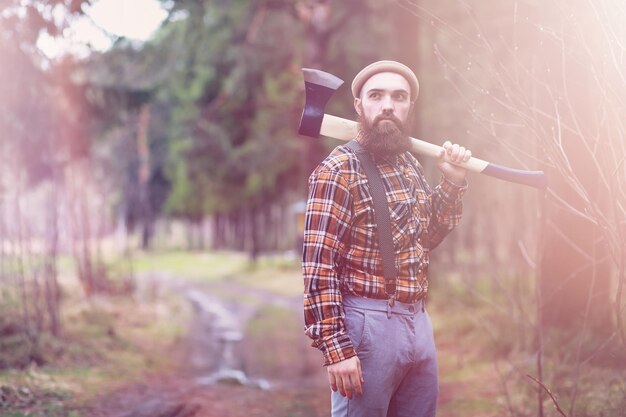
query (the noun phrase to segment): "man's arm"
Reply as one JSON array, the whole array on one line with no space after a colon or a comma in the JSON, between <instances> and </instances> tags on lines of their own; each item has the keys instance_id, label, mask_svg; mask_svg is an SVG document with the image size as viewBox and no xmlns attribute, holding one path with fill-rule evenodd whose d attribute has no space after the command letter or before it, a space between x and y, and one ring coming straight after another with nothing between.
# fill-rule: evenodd
<instances>
[{"instance_id":1,"label":"man's arm","mask_svg":"<svg viewBox=\"0 0 626 417\"><path fill-rule=\"evenodd\" d=\"M462 213L462 198L467 188L467 183L465 179L467 171L463 168L445 161L443 156L447 154L448 158L453 162L461 162L469 160L471 156L471 152L463 147L446 141L443 145L442 152L439 157L438 166L443 175L440 183L431 194L432 207L433 211L429 226L429 243L431 249L435 248L453 228L459 224Z\"/></svg>"},{"instance_id":2,"label":"man's arm","mask_svg":"<svg viewBox=\"0 0 626 417\"><path fill-rule=\"evenodd\" d=\"M304 299L305 332L313 341L313 345L322 351L327 366L357 355L345 330L342 300L337 273L337 267L344 249L352 214L352 199L347 181L337 172L330 170L322 170L313 174L309 180L309 193L305 218L305 227L303 253Z\"/></svg>"}]
</instances>

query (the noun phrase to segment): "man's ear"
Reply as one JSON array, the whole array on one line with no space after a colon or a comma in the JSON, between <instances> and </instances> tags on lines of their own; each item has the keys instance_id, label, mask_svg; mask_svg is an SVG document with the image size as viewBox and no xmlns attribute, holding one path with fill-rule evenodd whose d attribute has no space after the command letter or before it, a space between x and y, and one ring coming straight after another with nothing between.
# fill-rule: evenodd
<instances>
[{"instance_id":1,"label":"man's ear","mask_svg":"<svg viewBox=\"0 0 626 417\"><path fill-rule=\"evenodd\" d=\"M355 98L354 101L354 107L356 111L359 116L362 116L361 102L360 98Z\"/></svg>"}]
</instances>

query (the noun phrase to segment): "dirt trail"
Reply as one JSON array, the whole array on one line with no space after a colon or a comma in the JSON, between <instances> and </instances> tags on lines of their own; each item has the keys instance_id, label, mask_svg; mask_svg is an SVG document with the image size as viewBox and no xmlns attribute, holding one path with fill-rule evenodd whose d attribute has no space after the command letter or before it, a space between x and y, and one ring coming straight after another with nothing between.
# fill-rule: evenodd
<instances>
[{"instance_id":1,"label":"dirt trail","mask_svg":"<svg viewBox=\"0 0 626 417\"><path fill-rule=\"evenodd\" d=\"M281 309L283 313L301 317L301 297L288 297L257 289L242 287L232 282L222 281L212 284L197 284L161 275L141 278L144 282L168 292L173 291L188 301L194 313L186 340L178 347L179 371L173 375L151 375L140 383L124 386L101 396L87 413L94 417L197 417L214 416L235 417L239 416L314 417L327 415L329 407L328 393L318 353L309 347L300 329L299 336L303 343L296 349L304 351L302 360L283 373L274 370L268 375L249 374L256 356L274 348L271 344L250 346L245 334L249 322L264 308L271 306ZM281 349L292 349L289 345Z\"/></svg>"},{"instance_id":2,"label":"dirt trail","mask_svg":"<svg viewBox=\"0 0 626 417\"><path fill-rule=\"evenodd\" d=\"M188 300L194 312L188 335L173 357L179 358L179 370L176 374L147 376L143 382L121 387L100 397L86 415L93 417L236 417L242 416L277 417L319 417L329 415L330 404L325 372L319 352L312 349L302 331L301 296L288 297L262 290L242 286L232 281L223 280L212 284L200 284L165 276L142 277L169 292L173 291ZM293 339L274 343L273 336L265 337L261 328L256 338L246 336L252 323L262 311L270 306L279 309L279 314L273 318L288 327L282 333L292 335ZM438 417L451 417L460 415L454 402L470 391L482 397L475 386L471 387L458 383L441 383ZM439 347L439 355L463 357L456 344L443 343ZM498 414L475 410L473 417L490 417Z\"/></svg>"}]
</instances>

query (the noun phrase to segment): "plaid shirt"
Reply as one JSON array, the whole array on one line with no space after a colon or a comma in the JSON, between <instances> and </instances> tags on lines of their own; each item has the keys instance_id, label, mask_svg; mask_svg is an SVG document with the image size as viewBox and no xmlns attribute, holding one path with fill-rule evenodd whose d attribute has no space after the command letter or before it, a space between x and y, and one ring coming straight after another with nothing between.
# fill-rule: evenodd
<instances>
[{"instance_id":1,"label":"plaid shirt","mask_svg":"<svg viewBox=\"0 0 626 417\"><path fill-rule=\"evenodd\" d=\"M354 152L345 146L338 146L309 177L309 193L306 211L303 256L305 333L313 340L313 345L323 352L326 366L357 355L344 326L344 313L342 305L342 292L365 297L381 299L388 298L385 289L372 200L366 176ZM438 245L460 220L462 208L461 199L467 185L460 187L444 178L433 191L427 183L421 165L409 152L390 160L376 162L386 190L391 220L396 266L398 271L396 297L398 301L412 303L425 296L428 289L427 272L429 261L429 250Z\"/></svg>"}]
</instances>

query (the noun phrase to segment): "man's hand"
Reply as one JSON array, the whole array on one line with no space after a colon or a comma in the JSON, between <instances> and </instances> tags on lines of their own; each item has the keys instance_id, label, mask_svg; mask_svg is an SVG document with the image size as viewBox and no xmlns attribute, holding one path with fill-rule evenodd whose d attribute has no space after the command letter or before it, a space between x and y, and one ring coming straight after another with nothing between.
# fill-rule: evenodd
<instances>
[{"instance_id":1,"label":"man's hand","mask_svg":"<svg viewBox=\"0 0 626 417\"><path fill-rule=\"evenodd\" d=\"M331 388L335 393L338 389L341 395L351 400L353 396L353 388L356 394L361 395L363 394L362 387L363 378L360 363L360 361L356 355L347 359L327 366L328 377Z\"/></svg>"},{"instance_id":2,"label":"man's hand","mask_svg":"<svg viewBox=\"0 0 626 417\"><path fill-rule=\"evenodd\" d=\"M446 178L457 185L461 185L464 183L467 170L459 166L453 164L447 161L456 162L467 162L471 157L471 151L457 144L452 144L449 140L442 144L443 148L438 156L439 157L438 166Z\"/></svg>"}]
</instances>

